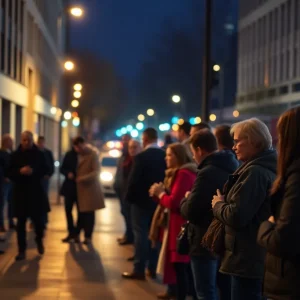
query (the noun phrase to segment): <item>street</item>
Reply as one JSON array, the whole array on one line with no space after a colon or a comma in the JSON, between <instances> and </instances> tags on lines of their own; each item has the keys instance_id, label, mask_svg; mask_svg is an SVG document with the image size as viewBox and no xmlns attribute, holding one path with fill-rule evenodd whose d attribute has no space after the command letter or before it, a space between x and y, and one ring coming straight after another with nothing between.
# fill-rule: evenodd
<instances>
[{"instance_id":1,"label":"street","mask_svg":"<svg viewBox=\"0 0 300 300\"><path fill-rule=\"evenodd\" d=\"M92 248L83 245L67 244L61 243L61 239L66 236L64 210L63 205L52 205L52 211L50 215L50 221L46 235L45 243L46 253L41 259L37 254L34 239L34 235L32 231L27 234L29 239L27 258L24 262L15 262L14 258L17 253L16 237L14 233L8 233L6 243L0 243L1 249L7 250L6 254L0 257L0 293L1 299L15 300L20 299L48 300L61 299L82 299L86 300L99 299L111 300L116 299L147 300L156 298L156 293L163 291L163 286L149 279L145 282L135 281L127 281L121 278L121 272L126 270L130 271L133 265L125 260L131 256L133 251L131 246L120 247L116 242L116 238L122 235L122 221L120 213L118 199L108 198L106 202L106 209L97 212L97 219ZM53 202L55 198L53 194Z\"/></svg>"}]
</instances>

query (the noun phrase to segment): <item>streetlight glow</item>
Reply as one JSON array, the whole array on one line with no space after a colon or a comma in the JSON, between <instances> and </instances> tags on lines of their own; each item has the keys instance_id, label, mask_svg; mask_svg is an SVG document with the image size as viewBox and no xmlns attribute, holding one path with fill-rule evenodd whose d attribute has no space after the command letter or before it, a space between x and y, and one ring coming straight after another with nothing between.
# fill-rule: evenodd
<instances>
[{"instance_id":1,"label":"streetlight glow","mask_svg":"<svg viewBox=\"0 0 300 300\"><path fill-rule=\"evenodd\" d=\"M74 88L75 91L81 91L82 89L82 85L80 83L76 83L73 88Z\"/></svg>"},{"instance_id":2,"label":"streetlight glow","mask_svg":"<svg viewBox=\"0 0 300 300\"><path fill-rule=\"evenodd\" d=\"M139 134L137 130L135 129L133 129L130 134L131 134L131 135L133 138L137 138Z\"/></svg>"},{"instance_id":3,"label":"streetlight glow","mask_svg":"<svg viewBox=\"0 0 300 300\"><path fill-rule=\"evenodd\" d=\"M219 72L221 69L220 65L217 65L217 64L213 66L213 70L216 72Z\"/></svg>"},{"instance_id":4,"label":"streetlight glow","mask_svg":"<svg viewBox=\"0 0 300 300\"><path fill-rule=\"evenodd\" d=\"M143 114L139 114L141 115L137 115L139 116L137 117L139 121L143 122L145 120L145 116Z\"/></svg>"},{"instance_id":5,"label":"streetlight glow","mask_svg":"<svg viewBox=\"0 0 300 300\"><path fill-rule=\"evenodd\" d=\"M179 103L181 100L181 99L179 95L175 95L172 97L172 101L175 103Z\"/></svg>"},{"instance_id":6,"label":"streetlight glow","mask_svg":"<svg viewBox=\"0 0 300 300\"><path fill-rule=\"evenodd\" d=\"M78 99L79 98L80 98L82 94L81 93L80 91L75 91L73 94L74 97Z\"/></svg>"},{"instance_id":7,"label":"streetlight glow","mask_svg":"<svg viewBox=\"0 0 300 300\"><path fill-rule=\"evenodd\" d=\"M68 125L67 120L66 122L65 120L61 122L61 126L64 128L66 128Z\"/></svg>"},{"instance_id":8,"label":"streetlight glow","mask_svg":"<svg viewBox=\"0 0 300 300\"><path fill-rule=\"evenodd\" d=\"M72 7L70 10L71 15L77 18L78 18L82 17L83 13L83 9L79 7Z\"/></svg>"},{"instance_id":9,"label":"streetlight glow","mask_svg":"<svg viewBox=\"0 0 300 300\"><path fill-rule=\"evenodd\" d=\"M196 117L194 121L195 121L195 125L196 124L202 123L200 122L202 121L200 117Z\"/></svg>"},{"instance_id":10,"label":"streetlight glow","mask_svg":"<svg viewBox=\"0 0 300 300\"><path fill-rule=\"evenodd\" d=\"M239 117L240 114L238 110L234 110L236 111L233 111L233 115L235 118Z\"/></svg>"},{"instance_id":11,"label":"streetlight glow","mask_svg":"<svg viewBox=\"0 0 300 300\"><path fill-rule=\"evenodd\" d=\"M154 116L155 112L153 109L148 109L147 111L147 115L150 116Z\"/></svg>"},{"instance_id":12,"label":"streetlight glow","mask_svg":"<svg viewBox=\"0 0 300 300\"><path fill-rule=\"evenodd\" d=\"M56 115L57 112L57 108L55 107L51 107L50 111L52 115Z\"/></svg>"},{"instance_id":13,"label":"streetlight glow","mask_svg":"<svg viewBox=\"0 0 300 300\"><path fill-rule=\"evenodd\" d=\"M80 119L81 118L77 117L75 118L74 118L72 122L73 124L73 126L78 127L80 124Z\"/></svg>"},{"instance_id":14,"label":"streetlight glow","mask_svg":"<svg viewBox=\"0 0 300 300\"><path fill-rule=\"evenodd\" d=\"M73 62L71 61L66 61L64 65L65 70L70 71L74 70L75 66Z\"/></svg>"},{"instance_id":15,"label":"streetlight glow","mask_svg":"<svg viewBox=\"0 0 300 300\"><path fill-rule=\"evenodd\" d=\"M75 99L71 102L71 106L75 108L79 107L79 103L80 104L78 100Z\"/></svg>"},{"instance_id":16,"label":"streetlight glow","mask_svg":"<svg viewBox=\"0 0 300 300\"><path fill-rule=\"evenodd\" d=\"M144 124L140 122L136 124L136 128L139 130L143 130L144 126Z\"/></svg>"},{"instance_id":17,"label":"streetlight glow","mask_svg":"<svg viewBox=\"0 0 300 300\"><path fill-rule=\"evenodd\" d=\"M212 121L212 122L216 121L217 118L215 114L211 114L209 117L210 121Z\"/></svg>"},{"instance_id":18,"label":"streetlight glow","mask_svg":"<svg viewBox=\"0 0 300 300\"><path fill-rule=\"evenodd\" d=\"M174 131L178 131L179 129L179 125L177 124L173 124L172 127L173 132Z\"/></svg>"},{"instance_id":19,"label":"streetlight glow","mask_svg":"<svg viewBox=\"0 0 300 300\"><path fill-rule=\"evenodd\" d=\"M178 125L180 125L184 124L184 119L179 119L178 121Z\"/></svg>"},{"instance_id":20,"label":"streetlight glow","mask_svg":"<svg viewBox=\"0 0 300 300\"><path fill-rule=\"evenodd\" d=\"M72 117L72 116L71 112L67 111L64 113L64 117L66 120L70 120Z\"/></svg>"}]
</instances>

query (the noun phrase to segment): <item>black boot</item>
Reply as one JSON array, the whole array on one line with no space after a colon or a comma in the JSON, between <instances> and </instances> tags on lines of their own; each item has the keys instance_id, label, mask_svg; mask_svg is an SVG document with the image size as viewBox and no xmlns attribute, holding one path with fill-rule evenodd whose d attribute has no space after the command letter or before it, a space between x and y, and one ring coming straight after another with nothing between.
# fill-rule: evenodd
<instances>
[{"instance_id":1,"label":"black boot","mask_svg":"<svg viewBox=\"0 0 300 300\"><path fill-rule=\"evenodd\" d=\"M24 252L19 252L17 256L15 258L16 261L21 261L26 259L26 253Z\"/></svg>"},{"instance_id":2,"label":"black boot","mask_svg":"<svg viewBox=\"0 0 300 300\"><path fill-rule=\"evenodd\" d=\"M43 242L42 240L38 240L36 241L37 245L37 249L39 254L42 255L44 254L45 250L43 243Z\"/></svg>"}]
</instances>

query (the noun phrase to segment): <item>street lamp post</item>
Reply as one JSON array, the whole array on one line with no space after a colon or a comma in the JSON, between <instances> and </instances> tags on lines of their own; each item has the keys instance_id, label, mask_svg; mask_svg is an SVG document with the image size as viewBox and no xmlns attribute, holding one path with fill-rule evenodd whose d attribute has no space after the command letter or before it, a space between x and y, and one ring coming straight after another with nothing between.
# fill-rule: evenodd
<instances>
[{"instance_id":1,"label":"street lamp post","mask_svg":"<svg viewBox=\"0 0 300 300\"><path fill-rule=\"evenodd\" d=\"M212 4L213 0L206 0L205 16L205 42L203 62L203 86L202 109L202 114L203 118L202 118L204 122L208 122L209 120L209 112L210 92L210 88L211 58L211 30L212 8Z\"/></svg>"},{"instance_id":2,"label":"street lamp post","mask_svg":"<svg viewBox=\"0 0 300 300\"><path fill-rule=\"evenodd\" d=\"M221 123L223 122L224 106L224 79L225 81L224 72L224 66L221 66L217 64L213 66L213 71L218 72L219 72L219 80L220 78L219 87L219 122Z\"/></svg>"}]
</instances>

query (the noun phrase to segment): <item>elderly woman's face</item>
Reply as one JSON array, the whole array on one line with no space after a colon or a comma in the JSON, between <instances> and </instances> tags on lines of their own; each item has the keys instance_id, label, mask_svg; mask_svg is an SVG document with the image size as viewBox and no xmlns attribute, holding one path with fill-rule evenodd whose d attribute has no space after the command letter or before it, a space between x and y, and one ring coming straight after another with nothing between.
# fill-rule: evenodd
<instances>
[{"instance_id":1,"label":"elderly woman's face","mask_svg":"<svg viewBox=\"0 0 300 300\"><path fill-rule=\"evenodd\" d=\"M235 152L238 160L245 162L249 160L254 157L258 153L258 149L253 145L249 142L249 140L242 135L241 134L240 130L236 130L234 133L234 144L233 149Z\"/></svg>"}]
</instances>

